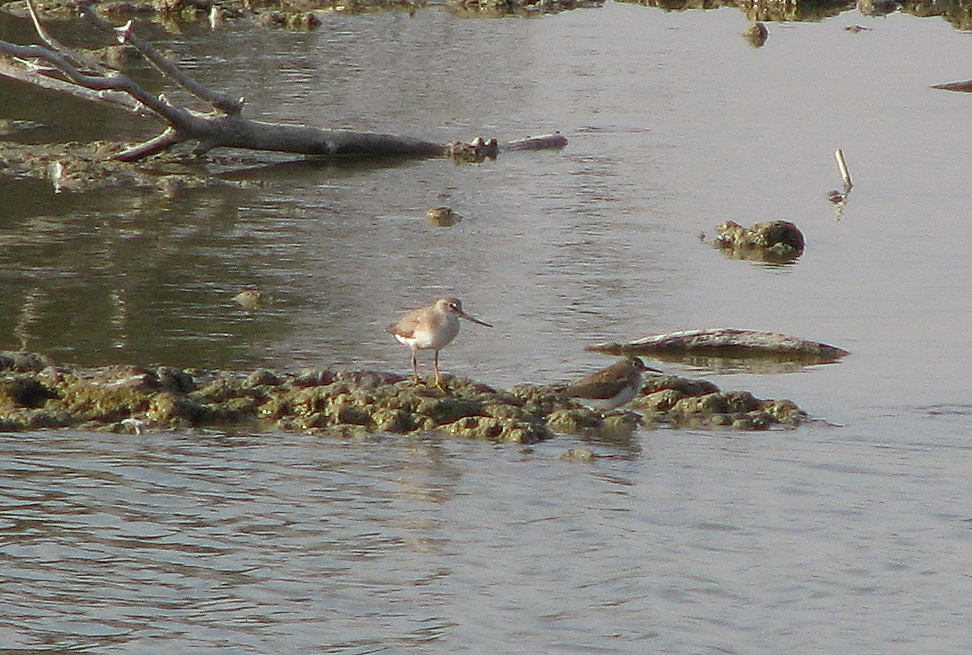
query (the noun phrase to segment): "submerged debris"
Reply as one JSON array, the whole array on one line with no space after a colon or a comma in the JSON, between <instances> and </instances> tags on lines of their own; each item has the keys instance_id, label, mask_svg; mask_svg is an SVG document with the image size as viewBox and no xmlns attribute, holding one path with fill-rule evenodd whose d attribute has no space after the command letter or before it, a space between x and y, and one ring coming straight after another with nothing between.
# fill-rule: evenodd
<instances>
[{"instance_id":1,"label":"submerged debris","mask_svg":"<svg viewBox=\"0 0 972 655\"><path fill-rule=\"evenodd\" d=\"M443 388L413 383L403 375L382 372L318 370L284 374L262 369L251 372L190 370L162 367L113 366L89 369L66 367L34 353L0 352L0 430L30 430L65 427L135 433L212 426L286 430L343 435L378 432L400 434L434 431L459 437L531 444L564 433L603 435L631 434L638 426L679 425L731 426L742 429L764 429L776 425L796 426L808 416L790 401L758 400L746 392L722 392L712 383L663 375L650 376L632 406L640 412L622 411L604 413L588 409L566 396L562 385L521 385L504 392L465 378L443 376Z\"/></svg>"}]
</instances>

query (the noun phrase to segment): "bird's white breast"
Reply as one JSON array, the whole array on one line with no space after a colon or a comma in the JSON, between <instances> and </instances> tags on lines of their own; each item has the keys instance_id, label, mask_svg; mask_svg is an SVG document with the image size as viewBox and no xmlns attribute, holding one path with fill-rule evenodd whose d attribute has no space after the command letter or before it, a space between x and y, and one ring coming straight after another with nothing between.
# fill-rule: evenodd
<instances>
[{"instance_id":1,"label":"bird's white breast","mask_svg":"<svg viewBox=\"0 0 972 655\"><path fill-rule=\"evenodd\" d=\"M451 342L459 332L459 318L453 315L449 315L427 325L423 324L416 327L408 337L396 334L396 338L401 342L413 348L439 350Z\"/></svg>"}]
</instances>

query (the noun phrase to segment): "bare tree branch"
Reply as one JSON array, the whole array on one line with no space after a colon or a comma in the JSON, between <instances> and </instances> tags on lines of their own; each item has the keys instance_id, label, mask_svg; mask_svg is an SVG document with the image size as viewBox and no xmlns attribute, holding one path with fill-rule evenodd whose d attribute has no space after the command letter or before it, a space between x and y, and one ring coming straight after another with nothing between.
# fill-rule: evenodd
<instances>
[{"instance_id":1,"label":"bare tree branch","mask_svg":"<svg viewBox=\"0 0 972 655\"><path fill-rule=\"evenodd\" d=\"M80 54L71 49L64 46L59 42L47 31L42 22L32 0L27 0L26 5L34 27L42 41L52 50L60 54L74 65L79 65L93 71L104 74L106 70L102 64Z\"/></svg>"},{"instance_id":2,"label":"bare tree branch","mask_svg":"<svg viewBox=\"0 0 972 655\"><path fill-rule=\"evenodd\" d=\"M27 0L39 36L47 45L19 45L0 41L0 52L14 59L5 61L0 57L0 75L75 95L90 100L114 102L135 113L154 115L169 124L164 133L114 156L121 161L135 161L163 151L178 143L191 140L198 141L193 154L201 155L218 146L320 156L349 156L452 157L465 161L483 161L486 157L495 158L500 149L495 139L484 140L478 137L467 143L457 142L445 145L419 139L386 134L324 129L310 126L269 123L242 118L243 100L204 86L182 71L147 42L136 35L131 22L116 29L101 19L90 5L83 8L83 13L97 29L111 34L122 43L131 45L147 58L162 74L212 106L215 111L202 113L174 105L162 95L152 95L124 73L111 70L87 59L58 43L42 26L31 1ZM564 147L567 139L557 134L514 142L508 145L509 150L527 150ZM37 66L37 61L46 63L52 68Z\"/></svg>"},{"instance_id":3,"label":"bare tree branch","mask_svg":"<svg viewBox=\"0 0 972 655\"><path fill-rule=\"evenodd\" d=\"M227 94L210 89L199 83L168 60L150 43L135 34L133 21L129 21L126 25L116 28L105 22L89 5L82 8L82 14L101 31L112 34L120 43L133 46L164 75L216 109L230 115L239 115L243 108L243 98L234 98Z\"/></svg>"},{"instance_id":4,"label":"bare tree branch","mask_svg":"<svg viewBox=\"0 0 972 655\"><path fill-rule=\"evenodd\" d=\"M137 161L144 158L164 151L182 140L174 129L168 128L163 133L152 139L115 155L115 159L126 162Z\"/></svg>"},{"instance_id":5,"label":"bare tree branch","mask_svg":"<svg viewBox=\"0 0 972 655\"><path fill-rule=\"evenodd\" d=\"M126 93L117 91L90 89L50 74L53 71L44 71L35 66L24 63L19 64L0 57L0 77L4 77L51 90L70 94L85 100L110 103L136 114L158 117L155 113L150 111ZM13 45L0 41L0 53L13 55L6 46Z\"/></svg>"}]
</instances>

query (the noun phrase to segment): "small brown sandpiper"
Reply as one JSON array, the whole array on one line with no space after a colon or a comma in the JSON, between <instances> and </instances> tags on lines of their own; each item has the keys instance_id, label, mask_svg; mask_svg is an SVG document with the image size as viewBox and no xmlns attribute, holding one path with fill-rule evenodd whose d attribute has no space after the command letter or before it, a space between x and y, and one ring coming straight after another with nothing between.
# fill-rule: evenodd
<instances>
[{"instance_id":1,"label":"small brown sandpiper","mask_svg":"<svg viewBox=\"0 0 972 655\"><path fill-rule=\"evenodd\" d=\"M662 372L646 366L640 358L629 356L608 367L588 375L569 384L566 389L567 394L590 408L604 412L615 409L631 401L641 391L644 371Z\"/></svg>"},{"instance_id":2,"label":"small brown sandpiper","mask_svg":"<svg viewBox=\"0 0 972 655\"><path fill-rule=\"evenodd\" d=\"M489 327L493 326L464 312L460 300L453 297L443 297L428 306L410 312L395 323L387 327L386 331L394 335L397 340L411 348L413 371L416 383L422 381L418 374L417 355L418 350L430 349L434 351L435 385L441 388L438 361L439 351L451 342L459 332L460 327L459 318L463 318L472 322Z\"/></svg>"}]
</instances>

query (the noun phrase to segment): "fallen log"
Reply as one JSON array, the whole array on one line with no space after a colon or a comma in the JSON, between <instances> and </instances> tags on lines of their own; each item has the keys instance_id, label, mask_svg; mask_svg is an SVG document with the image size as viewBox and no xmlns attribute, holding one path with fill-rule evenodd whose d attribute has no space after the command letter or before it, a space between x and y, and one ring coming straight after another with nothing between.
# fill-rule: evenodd
<instances>
[{"instance_id":1,"label":"fallen log","mask_svg":"<svg viewBox=\"0 0 972 655\"><path fill-rule=\"evenodd\" d=\"M197 82L135 33L132 21L118 29L104 22L90 5L81 6L82 13L95 28L113 35L120 44L130 46L139 52L163 75L212 107L204 113L173 104L163 95L150 94L126 74L107 67L57 42L44 28L32 3L28 0L27 5L42 45L19 45L0 40L0 72L1 76L69 94L86 100L109 103L133 113L155 117L166 124L164 131L157 136L114 155L115 159L126 162L138 161L187 141L196 142L193 154L201 156L218 147L281 152L320 157L393 157L426 158L451 156L458 160L480 162L487 157L494 158L501 149L518 150L563 148L567 140L558 134L511 143L504 148L493 139L485 140L478 137L468 144L457 142L444 145L420 139L389 134L324 129L312 126L270 123L243 118L244 99L213 90Z\"/></svg>"}]
</instances>

